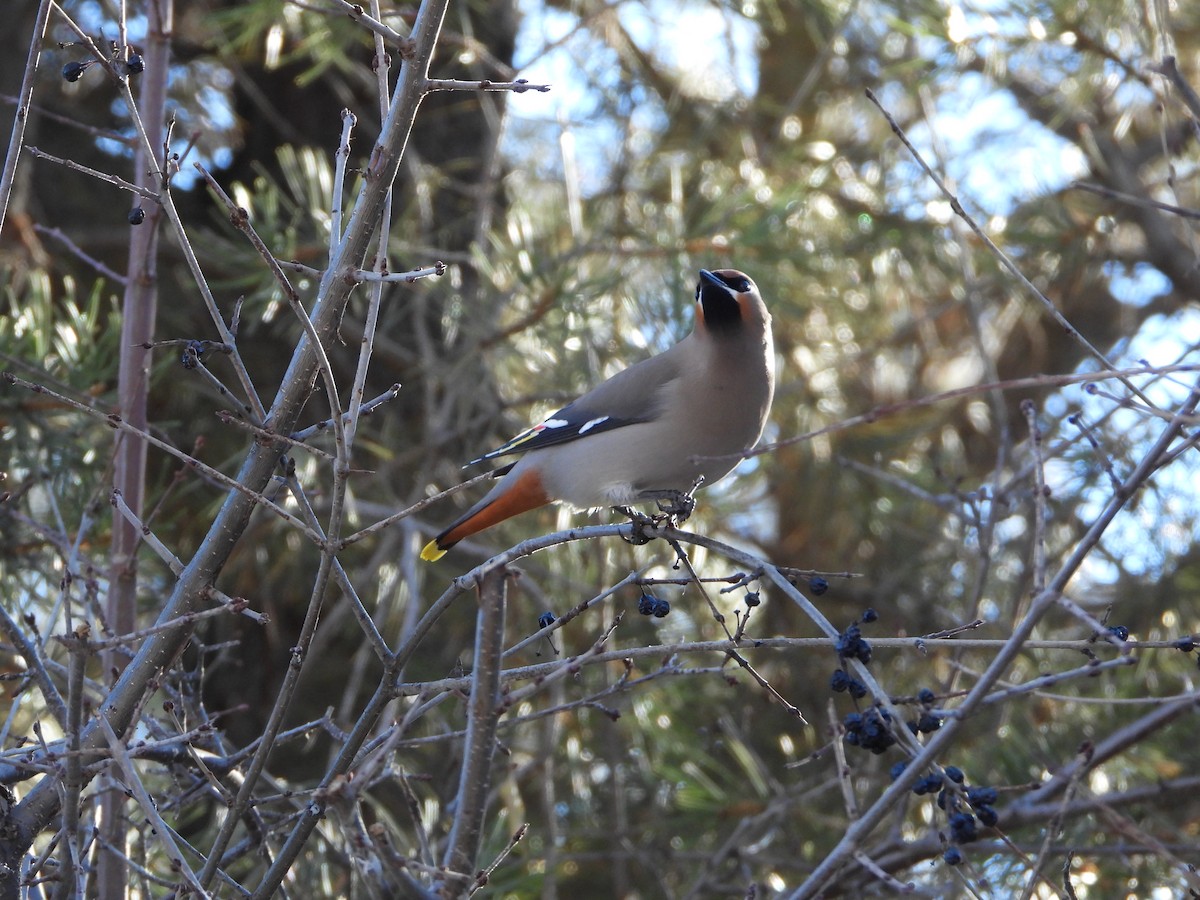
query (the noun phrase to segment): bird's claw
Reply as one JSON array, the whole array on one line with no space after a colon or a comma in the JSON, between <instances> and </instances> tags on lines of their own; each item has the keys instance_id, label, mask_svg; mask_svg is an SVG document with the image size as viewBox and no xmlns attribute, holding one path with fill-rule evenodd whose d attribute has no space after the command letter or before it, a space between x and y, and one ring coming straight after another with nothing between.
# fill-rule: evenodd
<instances>
[{"instance_id":1,"label":"bird's claw","mask_svg":"<svg viewBox=\"0 0 1200 900\"><path fill-rule=\"evenodd\" d=\"M696 504L694 493L705 482L702 476L696 479L689 491L665 490L645 493L638 499L655 501L660 513L656 515L648 515L634 510L628 506L614 506L615 510L630 519L632 525L631 534L623 539L634 545L643 545L654 539L657 535L647 533L649 529L656 528L664 524L676 526L687 520L694 511Z\"/></svg>"},{"instance_id":2,"label":"bird's claw","mask_svg":"<svg viewBox=\"0 0 1200 900\"><path fill-rule=\"evenodd\" d=\"M647 529L655 527L658 523L656 518L639 512L627 506L615 506L614 509L621 514L626 516L630 519L632 527L629 536L621 535L625 541L631 544L640 546L649 543L655 538L647 533Z\"/></svg>"},{"instance_id":3,"label":"bird's claw","mask_svg":"<svg viewBox=\"0 0 1200 900\"><path fill-rule=\"evenodd\" d=\"M668 519L676 524L682 524L693 514L696 504L696 500L690 492L672 491L665 496L655 500L658 508Z\"/></svg>"},{"instance_id":4,"label":"bird's claw","mask_svg":"<svg viewBox=\"0 0 1200 900\"><path fill-rule=\"evenodd\" d=\"M671 524L678 525L686 521L692 514L696 508L695 492L703 485L705 480L703 476L698 476L688 491L668 490L656 492L654 498L660 511Z\"/></svg>"}]
</instances>

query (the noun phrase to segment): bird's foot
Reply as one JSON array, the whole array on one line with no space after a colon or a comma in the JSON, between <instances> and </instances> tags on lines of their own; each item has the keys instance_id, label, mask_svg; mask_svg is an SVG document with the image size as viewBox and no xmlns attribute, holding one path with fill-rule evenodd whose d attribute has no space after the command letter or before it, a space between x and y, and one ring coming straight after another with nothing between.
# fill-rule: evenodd
<instances>
[{"instance_id":1,"label":"bird's foot","mask_svg":"<svg viewBox=\"0 0 1200 900\"><path fill-rule=\"evenodd\" d=\"M686 521L693 513L696 505L694 494L704 484L704 476L699 476L688 491L668 490L649 492L644 496L648 499L654 499L659 509L673 525L679 525Z\"/></svg>"},{"instance_id":2,"label":"bird's foot","mask_svg":"<svg viewBox=\"0 0 1200 900\"><path fill-rule=\"evenodd\" d=\"M668 496L656 498L656 502L660 511L676 524L680 524L687 520L694 511L696 504L695 498L689 492L673 491Z\"/></svg>"},{"instance_id":3,"label":"bird's foot","mask_svg":"<svg viewBox=\"0 0 1200 900\"><path fill-rule=\"evenodd\" d=\"M647 530L654 527L658 524L658 518L646 515L627 506L618 505L613 507L615 511L629 518L632 526L631 532L628 537L622 537L629 543L635 545L645 545L654 539L653 535L648 534Z\"/></svg>"}]
</instances>

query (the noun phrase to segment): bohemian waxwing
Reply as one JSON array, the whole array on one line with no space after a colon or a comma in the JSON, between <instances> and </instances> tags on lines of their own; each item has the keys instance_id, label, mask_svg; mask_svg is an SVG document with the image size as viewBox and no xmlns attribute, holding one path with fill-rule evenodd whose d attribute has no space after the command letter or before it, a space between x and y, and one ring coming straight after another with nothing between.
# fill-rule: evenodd
<instances>
[{"instance_id":1,"label":"bohemian waxwing","mask_svg":"<svg viewBox=\"0 0 1200 900\"><path fill-rule=\"evenodd\" d=\"M467 465L511 454L524 454L518 462L496 471L501 480L487 495L422 549L422 559L434 561L463 539L518 514L558 500L580 509L676 498L691 491L700 477L708 485L725 476L738 462L737 455L755 445L763 430L774 392L774 358L770 316L753 281L739 270L701 270L696 293L696 318L693 332L668 350L621 371L537 425Z\"/></svg>"}]
</instances>

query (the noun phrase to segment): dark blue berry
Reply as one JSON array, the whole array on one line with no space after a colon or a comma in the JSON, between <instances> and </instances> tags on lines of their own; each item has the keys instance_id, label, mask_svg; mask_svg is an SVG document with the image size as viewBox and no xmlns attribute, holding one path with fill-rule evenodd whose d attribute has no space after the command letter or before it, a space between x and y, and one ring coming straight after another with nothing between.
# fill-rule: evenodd
<instances>
[{"instance_id":1,"label":"dark blue berry","mask_svg":"<svg viewBox=\"0 0 1200 900\"><path fill-rule=\"evenodd\" d=\"M860 620L864 623L872 623L878 620L878 614L874 608L867 608L863 613Z\"/></svg>"},{"instance_id":2,"label":"dark blue berry","mask_svg":"<svg viewBox=\"0 0 1200 900\"><path fill-rule=\"evenodd\" d=\"M145 221L146 215L145 211L140 205L131 209L127 217L130 225L135 226L142 224Z\"/></svg>"},{"instance_id":3,"label":"dark blue berry","mask_svg":"<svg viewBox=\"0 0 1200 900\"><path fill-rule=\"evenodd\" d=\"M206 350L206 345L203 341L192 339L187 342L181 358L181 363L186 370L194 370L199 364Z\"/></svg>"},{"instance_id":4,"label":"dark blue berry","mask_svg":"<svg viewBox=\"0 0 1200 900\"><path fill-rule=\"evenodd\" d=\"M745 596L744 601L748 609L749 608L753 608L760 605L761 601L759 592L748 592Z\"/></svg>"},{"instance_id":5,"label":"dark blue berry","mask_svg":"<svg viewBox=\"0 0 1200 900\"><path fill-rule=\"evenodd\" d=\"M1194 639L1189 636L1178 640L1175 644L1176 648L1186 653L1190 653L1194 650L1196 645Z\"/></svg>"},{"instance_id":6,"label":"dark blue berry","mask_svg":"<svg viewBox=\"0 0 1200 900\"><path fill-rule=\"evenodd\" d=\"M946 777L955 783L962 784L965 780L965 776L961 769L955 766L947 766L944 770Z\"/></svg>"},{"instance_id":7,"label":"dark blue berry","mask_svg":"<svg viewBox=\"0 0 1200 900\"><path fill-rule=\"evenodd\" d=\"M890 770L890 776L893 781L899 778L905 771L908 765L908 761L900 761L893 765Z\"/></svg>"},{"instance_id":8,"label":"dark blue berry","mask_svg":"<svg viewBox=\"0 0 1200 900\"><path fill-rule=\"evenodd\" d=\"M915 794L922 795L935 793L942 787L943 781L942 777L936 773L932 773L924 776L915 783L913 790Z\"/></svg>"},{"instance_id":9,"label":"dark blue berry","mask_svg":"<svg viewBox=\"0 0 1200 900\"><path fill-rule=\"evenodd\" d=\"M862 638L860 629L857 624L849 627L840 634L835 644L835 649L840 658L854 658L867 665L871 661L872 652L870 644Z\"/></svg>"},{"instance_id":10,"label":"dark blue berry","mask_svg":"<svg viewBox=\"0 0 1200 900\"><path fill-rule=\"evenodd\" d=\"M131 74L139 74L144 71L144 61L140 54L134 53L130 53L125 65L127 71Z\"/></svg>"},{"instance_id":11,"label":"dark blue berry","mask_svg":"<svg viewBox=\"0 0 1200 900\"><path fill-rule=\"evenodd\" d=\"M854 641L859 640L861 633L857 625L853 625L840 634L835 644L835 649L839 656L846 656L851 655L849 651Z\"/></svg>"},{"instance_id":12,"label":"dark blue berry","mask_svg":"<svg viewBox=\"0 0 1200 900\"><path fill-rule=\"evenodd\" d=\"M926 687L919 690L917 697L919 702L925 705L930 705L934 703L936 699L936 696L932 690Z\"/></svg>"},{"instance_id":13,"label":"dark blue berry","mask_svg":"<svg viewBox=\"0 0 1200 900\"><path fill-rule=\"evenodd\" d=\"M546 611L538 619L538 625L539 629L543 629L554 623L556 618L552 612Z\"/></svg>"},{"instance_id":14,"label":"dark blue berry","mask_svg":"<svg viewBox=\"0 0 1200 900\"><path fill-rule=\"evenodd\" d=\"M960 849L956 847L951 847L946 850L943 855L943 859L945 863L951 866L959 866L963 861L963 855Z\"/></svg>"},{"instance_id":15,"label":"dark blue berry","mask_svg":"<svg viewBox=\"0 0 1200 900\"><path fill-rule=\"evenodd\" d=\"M664 599L658 598L653 613L654 617L661 618L666 617L670 612L670 603Z\"/></svg>"},{"instance_id":16,"label":"dark blue berry","mask_svg":"<svg viewBox=\"0 0 1200 900\"><path fill-rule=\"evenodd\" d=\"M930 713L926 712L920 718L917 724L917 730L921 733L927 734L938 730L941 726L942 722L940 718Z\"/></svg>"},{"instance_id":17,"label":"dark blue berry","mask_svg":"<svg viewBox=\"0 0 1200 900\"><path fill-rule=\"evenodd\" d=\"M950 815L949 820L952 841L956 843L969 843L978 839L978 835L974 816L965 812L957 812Z\"/></svg>"},{"instance_id":18,"label":"dark blue berry","mask_svg":"<svg viewBox=\"0 0 1200 900\"><path fill-rule=\"evenodd\" d=\"M819 576L812 576L809 580L808 584L811 591L814 595L819 596L823 595L828 589L828 584L826 580Z\"/></svg>"},{"instance_id":19,"label":"dark blue berry","mask_svg":"<svg viewBox=\"0 0 1200 900\"><path fill-rule=\"evenodd\" d=\"M847 732L845 740L848 744L859 746L876 754L880 754L896 743L890 724L891 716L887 711L874 707L863 713L850 713L843 722Z\"/></svg>"},{"instance_id":20,"label":"dark blue berry","mask_svg":"<svg viewBox=\"0 0 1200 900\"><path fill-rule=\"evenodd\" d=\"M975 809L977 815L981 823L987 827L994 827L997 823L999 819L997 812L991 806L982 806Z\"/></svg>"},{"instance_id":21,"label":"dark blue berry","mask_svg":"<svg viewBox=\"0 0 1200 900\"><path fill-rule=\"evenodd\" d=\"M852 698L857 699L861 699L866 696L867 692L866 686L858 679L850 678L848 685L848 690Z\"/></svg>"},{"instance_id":22,"label":"dark blue berry","mask_svg":"<svg viewBox=\"0 0 1200 900\"><path fill-rule=\"evenodd\" d=\"M1116 637L1120 641L1127 641L1130 633L1128 628L1124 626L1112 626L1108 628L1109 633Z\"/></svg>"},{"instance_id":23,"label":"dark blue berry","mask_svg":"<svg viewBox=\"0 0 1200 900\"><path fill-rule=\"evenodd\" d=\"M82 76L90 64L73 61L64 65L62 69L62 77L67 81L72 83L78 81Z\"/></svg>"},{"instance_id":24,"label":"dark blue berry","mask_svg":"<svg viewBox=\"0 0 1200 900\"><path fill-rule=\"evenodd\" d=\"M638 611L641 615L648 616L653 615L657 604L657 599L651 595L643 593L639 599L638 606Z\"/></svg>"},{"instance_id":25,"label":"dark blue berry","mask_svg":"<svg viewBox=\"0 0 1200 900\"><path fill-rule=\"evenodd\" d=\"M835 670L830 679L830 687L833 692L845 692L849 689L850 678L842 668Z\"/></svg>"},{"instance_id":26,"label":"dark blue berry","mask_svg":"<svg viewBox=\"0 0 1200 900\"><path fill-rule=\"evenodd\" d=\"M973 807L994 805L998 799L998 792L995 788L989 787L975 787L967 789L967 798Z\"/></svg>"}]
</instances>

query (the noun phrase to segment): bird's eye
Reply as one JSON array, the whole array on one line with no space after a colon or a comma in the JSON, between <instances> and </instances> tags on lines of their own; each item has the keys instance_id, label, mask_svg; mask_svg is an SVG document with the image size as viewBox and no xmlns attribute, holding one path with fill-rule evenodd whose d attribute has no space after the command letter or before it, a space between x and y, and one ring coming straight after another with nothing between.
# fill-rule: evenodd
<instances>
[{"instance_id":1,"label":"bird's eye","mask_svg":"<svg viewBox=\"0 0 1200 900\"><path fill-rule=\"evenodd\" d=\"M745 293L751 291L751 285L749 279L744 277L732 279L729 283L730 288L739 293Z\"/></svg>"}]
</instances>

